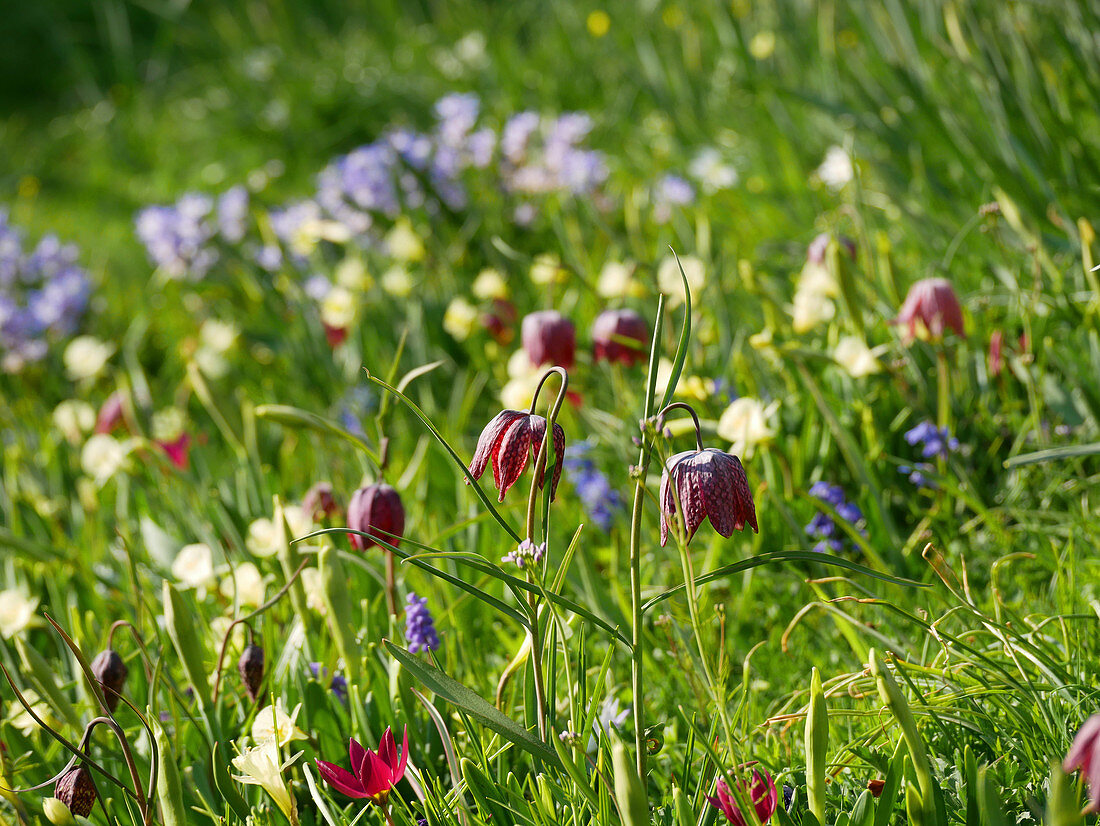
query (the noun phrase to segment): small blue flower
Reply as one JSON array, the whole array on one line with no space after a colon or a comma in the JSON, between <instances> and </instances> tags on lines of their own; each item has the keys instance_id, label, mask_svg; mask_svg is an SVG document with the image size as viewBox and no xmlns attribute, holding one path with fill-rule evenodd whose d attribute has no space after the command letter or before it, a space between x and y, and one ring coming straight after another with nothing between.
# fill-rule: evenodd
<instances>
[{"instance_id":1,"label":"small blue flower","mask_svg":"<svg viewBox=\"0 0 1100 826\"><path fill-rule=\"evenodd\" d=\"M830 506L839 518L856 527L859 533L865 536L866 531L862 524L863 515L858 506L847 501L843 490L840 486L831 484L824 481L818 481L811 486L809 493L820 501ZM820 510L805 527L805 534L820 541L813 547L816 552L838 552L844 548L843 535L833 516Z\"/></svg>"},{"instance_id":2,"label":"small blue flower","mask_svg":"<svg viewBox=\"0 0 1100 826\"><path fill-rule=\"evenodd\" d=\"M919 488L935 489L937 486L926 474L933 470L933 465L926 463L919 463L915 466L903 465L898 468L899 472L908 476L909 481L915 486Z\"/></svg>"},{"instance_id":3,"label":"small blue flower","mask_svg":"<svg viewBox=\"0 0 1100 826\"><path fill-rule=\"evenodd\" d=\"M907 443L914 446L922 445L922 457L927 458L947 458L949 453L957 451L959 447L958 438L952 437L948 428L938 428L930 421L926 420L905 433L904 437Z\"/></svg>"},{"instance_id":4,"label":"small blue flower","mask_svg":"<svg viewBox=\"0 0 1100 826\"><path fill-rule=\"evenodd\" d=\"M434 625L434 620L427 606L427 598L417 598L416 593L410 593L407 598L405 634L410 653L417 653L421 651L434 651L440 647L440 641Z\"/></svg>"}]
</instances>

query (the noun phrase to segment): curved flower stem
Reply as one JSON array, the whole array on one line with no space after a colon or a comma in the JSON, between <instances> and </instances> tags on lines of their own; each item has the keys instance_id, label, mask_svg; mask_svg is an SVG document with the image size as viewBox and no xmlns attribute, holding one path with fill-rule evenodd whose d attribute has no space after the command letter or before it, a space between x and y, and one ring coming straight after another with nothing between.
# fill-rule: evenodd
<instances>
[{"instance_id":1,"label":"curved flower stem","mask_svg":"<svg viewBox=\"0 0 1100 826\"><path fill-rule=\"evenodd\" d=\"M672 402L666 406L658 413L657 418L656 430L659 434L663 431L666 415L671 411L677 409L687 410L694 422L696 442L696 451L703 451L703 445L701 435L701 426L697 413L691 406L684 402Z\"/></svg>"}]
</instances>

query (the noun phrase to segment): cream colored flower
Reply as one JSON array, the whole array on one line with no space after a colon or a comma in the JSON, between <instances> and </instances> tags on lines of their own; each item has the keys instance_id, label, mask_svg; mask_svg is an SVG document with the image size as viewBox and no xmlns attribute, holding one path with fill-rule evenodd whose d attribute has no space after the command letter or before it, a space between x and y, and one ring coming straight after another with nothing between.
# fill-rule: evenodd
<instances>
[{"instance_id":1,"label":"cream colored flower","mask_svg":"<svg viewBox=\"0 0 1100 826\"><path fill-rule=\"evenodd\" d=\"M381 276L380 283L383 290L393 297L404 298L411 294L414 284L409 272L402 265L395 265L389 269Z\"/></svg>"},{"instance_id":2,"label":"cream colored flower","mask_svg":"<svg viewBox=\"0 0 1100 826\"><path fill-rule=\"evenodd\" d=\"M544 254L536 256L529 272L529 277L534 284L543 286L555 283L564 283L568 278L568 272L562 268L558 257L551 254Z\"/></svg>"},{"instance_id":3,"label":"cream colored flower","mask_svg":"<svg viewBox=\"0 0 1100 826\"><path fill-rule=\"evenodd\" d=\"M690 174L698 181L705 192L712 193L722 190L731 188L737 184L739 178L736 168L725 162L721 153L716 147L706 147L699 151L693 159L689 167Z\"/></svg>"},{"instance_id":4,"label":"cream colored flower","mask_svg":"<svg viewBox=\"0 0 1100 826\"><path fill-rule=\"evenodd\" d=\"M79 444L83 437L94 428L96 420L96 410L84 400L70 399L61 402L55 409L52 416L54 425L71 444Z\"/></svg>"},{"instance_id":5,"label":"cream colored flower","mask_svg":"<svg viewBox=\"0 0 1100 826\"><path fill-rule=\"evenodd\" d=\"M778 401L765 406L759 400L745 397L735 400L722 414L718 422L717 432L720 437L731 442L730 452L743 457L751 456L755 447L768 442L777 435L772 420L778 408Z\"/></svg>"},{"instance_id":6,"label":"cream colored flower","mask_svg":"<svg viewBox=\"0 0 1100 826\"><path fill-rule=\"evenodd\" d=\"M338 244L348 243L352 236L350 228L341 222L314 217L303 221L298 227L291 240L292 251L301 256L309 256L321 239Z\"/></svg>"},{"instance_id":7,"label":"cream colored flower","mask_svg":"<svg viewBox=\"0 0 1100 826\"><path fill-rule=\"evenodd\" d=\"M680 273L680 265L682 265L693 301L698 301L700 292L705 283L705 265L698 257L688 255L680 257L678 266L675 256L669 256L663 259L658 268L657 276L659 290L669 297L671 306L675 306L684 302L685 294L683 280Z\"/></svg>"},{"instance_id":8,"label":"cream colored flower","mask_svg":"<svg viewBox=\"0 0 1100 826\"><path fill-rule=\"evenodd\" d=\"M235 597L240 604L253 607L257 607L263 604L265 597L265 585L263 577L256 565L251 562L247 562L236 566L232 573L223 578L220 588L222 595L231 600Z\"/></svg>"},{"instance_id":9,"label":"cream colored flower","mask_svg":"<svg viewBox=\"0 0 1100 826\"><path fill-rule=\"evenodd\" d=\"M713 380L697 376L681 377L674 395L681 398L685 398L701 402L707 401L713 395L715 384Z\"/></svg>"},{"instance_id":10,"label":"cream colored flower","mask_svg":"<svg viewBox=\"0 0 1100 826\"><path fill-rule=\"evenodd\" d=\"M839 284L833 274L825 264L807 260L800 273L796 292L809 292L821 294L830 297L836 297L840 295Z\"/></svg>"},{"instance_id":11,"label":"cream colored flower","mask_svg":"<svg viewBox=\"0 0 1100 826\"><path fill-rule=\"evenodd\" d=\"M246 750L232 760L232 766L241 773L232 777L237 781L246 784L261 786L274 801L294 826L298 824L297 810L282 772L297 760L303 752L299 752L281 764L279 751L275 738L270 738L259 745Z\"/></svg>"},{"instance_id":12,"label":"cream colored flower","mask_svg":"<svg viewBox=\"0 0 1100 826\"><path fill-rule=\"evenodd\" d=\"M278 532L276 524L271 518L261 517L250 524L246 541L246 548L257 557L271 557L279 552L283 539ZM311 516L299 505L285 505L282 510L290 532L288 540L300 537L312 532L314 528Z\"/></svg>"},{"instance_id":13,"label":"cream colored flower","mask_svg":"<svg viewBox=\"0 0 1100 826\"><path fill-rule=\"evenodd\" d=\"M39 724L27 711L18 700L13 700L9 708L8 724L19 732L25 737L29 737L39 730ZM24 698L37 716L55 730L63 728L63 724L54 712L50 704L41 699L37 692L32 689L22 692Z\"/></svg>"},{"instance_id":14,"label":"cream colored flower","mask_svg":"<svg viewBox=\"0 0 1100 826\"><path fill-rule=\"evenodd\" d=\"M829 148L822 163L817 170L817 174L821 181L831 189L837 190L841 189L854 178L854 168L851 157L843 147L835 145Z\"/></svg>"},{"instance_id":15,"label":"cream colored flower","mask_svg":"<svg viewBox=\"0 0 1100 826\"><path fill-rule=\"evenodd\" d=\"M76 826L77 822L67 805L62 801L55 797L47 797L42 799L42 808L47 820L54 826Z\"/></svg>"},{"instance_id":16,"label":"cream colored flower","mask_svg":"<svg viewBox=\"0 0 1100 826\"><path fill-rule=\"evenodd\" d=\"M645 291L643 286L634 276L636 265L632 262L607 261L603 266L597 280L596 290L601 297L610 298L637 297L644 295Z\"/></svg>"},{"instance_id":17,"label":"cream colored flower","mask_svg":"<svg viewBox=\"0 0 1100 826\"><path fill-rule=\"evenodd\" d=\"M172 575L183 585L188 588L202 588L211 582L214 578L213 553L209 545L202 543L195 543L183 546L178 552L171 568Z\"/></svg>"},{"instance_id":18,"label":"cream colored flower","mask_svg":"<svg viewBox=\"0 0 1100 826\"><path fill-rule=\"evenodd\" d=\"M658 362L655 386L655 392L660 397L665 394L672 375L673 365L669 359L665 358L660 358Z\"/></svg>"},{"instance_id":19,"label":"cream colored flower","mask_svg":"<svg viewBox=\"0 0 1100 826\"><path fill-rule=\"evenodd\" d=\"M342 330L351 326L356 319L358 307L356 299L346 287L336 284L327 294L321 303L320 312L321 321L329 327Z\"/></svg>"},{"instance_id":20,"label":"cream colored flower","mask_svg":"<svg viewBox=\"0 0 1100 826\"><path fill-rule=\"evenodd\" d=\"M500 394L501 401L506 409L522 410L530 407L540 377L537 373L524 376L512 378L503 387Z\"/></svg>"},{"instance_id":21,"label":"cream colored flower","mask_svg":"<svg viewBox=\"0 0 1100 826\"><path fill-rule=\"evenodd\" d=\"M39 602L39 598L30 596L26 591L16 588L0 591L0 636L10 639L20 634L36 622L36 612Z\"/></svg>"},{"instance_id":22,"label":"cream colored flower","mask_svg":"<svg viewBox=\"0 0 1100 826\"><path fill-rule=\"evenodd\" d=\"M507 282L503 274L498 270L491 268L482 270L475 279L471 288L473 295L482 300L503 299L508 296Z\"/></svg>"},{"instance_id":23,"label":"cream colored flower","mask_svg":"<svg viewBox=\"0 0 1100 826\"><path fill-rule=\"evenodd\" d=\"M394 260L404 263L412 263L420 261L425 257L425 249L423 243L407 219L402 218L398 220L390 231L385 235L385 245L389 254Z\"/></svg>"},{"instance_id":24,"label":"cream colored flower","mask_svg":"<svg viewBox=\"0 0 1100 826\"><path fill-rule=\"evenodd\" d=\"M158 441L170 442L176 439L184 432L186 424L186 417L182 410L176 407L170 407L154 412L151 422L151 429L153 438Z\"/></svg>"},{"instance_id":25,"label":"cream colored flower","mask_svg":"<svg viewBox=\"0 0 1100 826\"><path fill-rule=\"evenodd\" d=\"M208 348L216 353L223 354L230 350L236 342L239 332L238 327L230 322L226 322L215 319L207 319L202 325L199 332L200 346Z\"/></svg>"},{"instance_id":26,"label":"cream colored flower","mask_svg":"<svg viewBox=\"0 0 1100 826\"><path fill-rule=\"evenodd\" d=\"M77 380L89 379L94 377L102 371L115 351L114 345L103 342L93 336L83 335L74 338L65 349L63 356L63 361L70 379Z\"/></svg>"},{"instance_id":27,"label":"cream colored flower","mask_svg":"<svg viewBox=\"0 0 1100 826\"><path fill-rule=\"evenodd\" d=\"M300 702L288 716L282 698L277 698L275 705L265 708L258 712L252 724L251 735L254 741L258 744L277 736L280 748L287 746L291 741L307 739L307 735L296 726L296 719L302 707Z\"/></svg>"},{"instance_id":28,"label":"cream colored flower","mask_svg":"<svg viewBox=\"0 0 1100 826\"><path fill-rule=\"evenodd\" d=\"M98 485L102 485L122 469L125 464L132 446L129 441L122 442L107 434L95 434L88 439L81 450L81 467L87 475L93 478Z\"/></svg>"},{"instance_id":29,"label":"cream colored flower","mask_svg":"<svg viewBox=\"0 0 1100 826\"><path fill-rule=\"evenodd\" d=\"M444 330L456 340L463 341L473 332L477 324L478 314L477 308L461 297L456 297L449 304L445 312L442 324Z\"/></svg>"},{"instance_id":30,"label":"cream colored flower","mask_svg":"<svg viewBox=\"0 0 1100 826\"><path fill-rule=\"evenodd\" d=\"M350 291L361 292L368 290L373 284L373 280L370 276L364 263L358 255L349 255L340 261L334 271L336 283Z\"/></svg>"},{"instance_id":31,"label":"cream colored flower","mask_svg":"<svg viewBox=\"0 0 1100 826\"><path fill-rule=\"evenodd\" d=\"M862 338L855 336L845 336L840 339L833 353L834 360L852 376L858 378L877 373L881 371L882 365Z\"/></svg>"},{"instance_id":32,"label":"cream colored flower","mask_svg":"<svg viewBox=\"0 0 1100 826\"><path fill-rule=\"evenodd\" d=\"M793 330L797 333L806 333L821 324L830 321L835 315L835 306L832 300L822 293L811 291L799 291L795 294L791 310Z\"/></svg>"},{"instance_id":33,"label":"cream colored flower","mask_svg":"<svg viewBox=\"0 0 1100 826\"><path fill-rule=\"evenodd\" d=\"M320 614L326 613L324 588L320 572L317 568L305 568L300 575L300 579L306 598L307 607Z\"/></svg>"}]
</instances>

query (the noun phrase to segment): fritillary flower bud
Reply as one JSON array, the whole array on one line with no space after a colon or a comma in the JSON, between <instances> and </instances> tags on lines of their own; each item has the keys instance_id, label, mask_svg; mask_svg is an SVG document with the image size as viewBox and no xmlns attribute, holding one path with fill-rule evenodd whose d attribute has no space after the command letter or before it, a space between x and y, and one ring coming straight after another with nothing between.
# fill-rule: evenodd
<instances>
[{"instance_id":1,"label":"fritillary flower bud","mask_svg":"<svg viewBox=\"0 0 1100 826\"><path fill-rule=\"evenodd\" d=\"M642 316L632 310L605 310L596 319L592 327L593 355L597 361L602 359L631 366L646 357L645 349L649 340L648 326Z\"/></svg>"},{"instance_id":2,"label":"fritillary flower bud","mask_svg":"<svg viewBox=\"0 0 1100 826\"><path fill-rule=\"evenodd\" d=\"M119 697L128 673L128 669L121 657L115 650L109 648L99 653L92 661L90 667L95 678L103 688L104 700L109 711L114 712L119 702Z\"/></svg>"},{"instance_id":3,"label":"fritillary flower bud","mask_svg":"<svg viewBox=\"0 0 1100 826\"><path fill-rule=\"evenodd\" d=\"M68 770L56 781L53 796L65 804L73 815L87 817L93 809L97 796L97 789L90 771L81 764Z\"/></svg>"},{"instance_id":4,"label":"fritillary flower bud","mask_svg":"<svg viewBox=\"0 0 1100 826\"><path fill-rule=\"evenodd\" d=\"M521 327L521 335L523 347L533 365L557 365L567 369L572 367L575 361L575 328L573 323L556 311L548 310L531 313L524 318Z\"/></svg>"},{"instance_id":5,"label":"fritillary flower bud","mask_svg":"<svg viewBox=\"0 0 1100 826\"><path fill-rule=\"evenodd\" d=\"M1100 714L1095 714L1088 718L1079 730L1063 762L1063 770L1068 773L1079 769L1083 774L1089 787L1089 803L1085 811L1090 814L1100 812Z\"/></svg>"},{"instance_id":6,"label":"fritillary flower bud","mask_svg":"<svg viewBox=\"0 0 1100 826\"><path fill-rule=\"evenodd\" d=\"M405 524L405 510L398 492L391 486L383 482L378 482L361 488L353 495L348 507L348 527L367 534L393 546L398 546L403 535ZM349 537L352 546L359 550L365 550L377 543L374 539L351 533Z\"/></svg>"},{"instance_id":7,"label":"fritillary flower bud","mask_svg":"<svg viewBox=\"0 0 1100 826\"><path fill-rule=\"evenodd\" d=\"M951 283L944 278L927 278L917 282L911 287L894 323L907 325L909 338L916 337L919 324L934 338L940 338L948 327L961 337L965 337L964 324L960 303Z\"/></svg>"},{"instance_id":8,"label":"fritillary flower bud","mask_svg":"<svg viewBox=\"0 0 1100 826\"><path fill-rule=\"evenodd\" d=\"M546 420L543 416L523 413L515 410L503 410L492 419L480 435L473 459L469 466L470 475L475 479L480 479L491 459L495 484L499 491L499 501L503 501L507 491L517 481L527 465L529 458L536 457L546 433ZM562 470L565 451L565 434L563 428L555 422L552 434L552 446L555 457L554 471L551 486L551 501L555 498ZM545 485L545 468L541 468L538 482L540 489Z\"/></svg>"},{"instance_id":9,"label":"fritillary flower bud","mask_svg":"<svg viewBox=\"0 0 1100 826\"><path fill-rule=\"evenodd\" d=\"M319 521L325 518L331 518L341 513L341 506L335 495L333 487L330 482L318 482L309 488L302 500L302 507L305 513L315 521Z\"/></svg>"},{"instance_id":10,"label":"fritillary flower bud","mask_svg":"<svg viewBox=\"0 0 1100 826\"><path fill-rule=\"evenodd\" d=\"M123 413L124 395L122 391L117 391L108 397L99 410L95 426L95 433L104 434L112 432L123 420Z\"/></svg>"},{"instance_id":11,"label":"fritillary flower bud","mask_svg":"<svg viewBox=\"0 0 1100 826\"><path fill-rule=\"evenodd\" d=\"M238 662L238 671L250 699L255 702L260 695L260 689L263 681L265 656L262 647L250 643L244 650Z\"/></svg>"}]
</instances>

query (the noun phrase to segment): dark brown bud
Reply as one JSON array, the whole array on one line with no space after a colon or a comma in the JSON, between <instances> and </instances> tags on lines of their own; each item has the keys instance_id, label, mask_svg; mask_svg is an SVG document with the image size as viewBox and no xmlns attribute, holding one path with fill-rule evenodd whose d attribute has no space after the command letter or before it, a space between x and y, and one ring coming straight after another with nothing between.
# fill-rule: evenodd
<instances>
[{"instance_id":1,"label":"dark brown bud","mask_svg":"<svg viewBox=\"0 0 1100 826\"><path fill-rule=\"evenodd\" d=\"M109 711L114 712L119 702L119 695L122 691L128 673L128 669L121 657L115 650L108 648L97 655L93 660L90 666L93 674L102 687L106 705Z\"/></svg>"},{"instance_id":2,"label":"dark brown bud","mask_svg":"<svg viewBox=\"0 0 1100 826\"><path fill-rule=\"evenodd\" d=\"M63 774L57 781L54 788L54 796L66 805L73 815L87 817L93 809L97 795L97 790L90 771L81 765L74 767Z\"/></svg>"},{"instance_id":3,"label":"dark brown bud","mask_svg":"<svg viewBox=\"0 0 1100 826\"><path fill-rule=\"evenodd\" d=\"M885 786L885 780L880 778L869 780L868 784L868 788L871 792L874 798L879 798Z\"/></svg>"},{"instance_id":4,"label":"dark brown bud","mask_svg":"<svg viewBox=\"0 0 1100 826\"><path fill-rule=\"evenodd\" d=\"M238 668L242 681L251 700L255 702L258 698L264 674L264 650L259 646L250 644L244 650L238 662Z\"/></svg>"}]
</instances>

